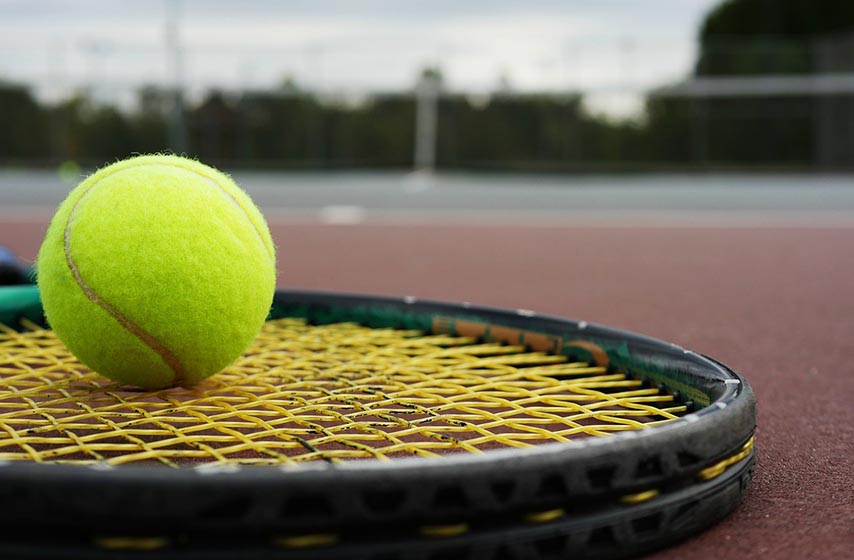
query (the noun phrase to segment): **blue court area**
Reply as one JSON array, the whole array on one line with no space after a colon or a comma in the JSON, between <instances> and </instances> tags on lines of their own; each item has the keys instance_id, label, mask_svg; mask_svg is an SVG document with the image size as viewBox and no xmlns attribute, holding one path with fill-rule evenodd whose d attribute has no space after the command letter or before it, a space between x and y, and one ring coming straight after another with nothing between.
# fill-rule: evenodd
<instances>
[{"instance_id":1,"label":"blue court area","mask_svg":"<svg viewBox=\"0 0 854 560\"><path fill-rule=\"evenodd\" d=\"M606 220L613 225L622 221L690 225L694 223L754 225L854 225L854 175L842 174L811 175L737 174L547 175L450 173L428 174L390 172L273 172L236 170L233 175L273 221L315 216L322 221L352 223L374 218L440 222L445 218L459 222L485 220L506 223L519 219L531 223L567 220L584 221ZM62 180L56 170L0 169L0 211L5 219L52 212L74 185L74 180Z\"/></svg>"}]
</instances>

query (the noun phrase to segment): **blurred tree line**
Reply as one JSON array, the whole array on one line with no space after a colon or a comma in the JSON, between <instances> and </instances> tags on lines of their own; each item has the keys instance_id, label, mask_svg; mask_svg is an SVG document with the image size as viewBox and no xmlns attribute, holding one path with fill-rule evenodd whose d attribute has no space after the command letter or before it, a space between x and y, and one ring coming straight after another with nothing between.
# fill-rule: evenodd
<instances>
[{"instance_id":1,"label":"blurred tree line","mask_svg":"<svg viewBox=\"0 0 854 560\"><path fill-rule=\"evenodd\" d=\"M323 100L309 92L294 91L231 95L211 91L199 104L183 108L189 153L206 161L237 165L325 168L346 167L411 167L414 147L415 98L407 94L380 95L357 101ZM587 162L613 163L650 160L654 155L647 150L643 127L635 122L615 123L585 114L578 96L501 94L488 99L446 94L440 98L436 161L440 167L513 167L548 168ZM128 111L94 103L83 94L54 106L40 106L24 87L0 86L0 118L5 132L0 136L0 161L54 162L68 159L93 164L133 153L162 151L169 148L171 94L151 88L141 92L137 110Z\"/></svg>"},{"instance_id":2,"label":"blurred tree line","mask_svg":"<svg viewBox=\"0 0 854 560\"><path fill-rule=\"evenodd\" d=\"M655 132L649 139L656 144L655 152L666 161L694 161L714 165L776 164L837 169L854 169L854 92L845 94L703 97L696 98L658 97L647 101L647 127ZM699 32L700 50L694 72L696 78L778 76L854 73L854 2L834 0L726 0L710 11L704 19Z\"/></svg>"},{"instance_id":3,"label":"blurred tree line","mask_svg":"<svg viewBox=\"0 0 854 560\"><path fill-rule=\"evenodd\" d=\"M618 121L588 114L579 95L496 94L490 96L441 95L438 102L437 167L541 170L638 168L653 166L764 166L854 168L854 94L708 97L648 96L644 116L638 119ZM415 101L412 94L379 95L359 100L325 100L288 82L279 91L230 95L212 91L202 101L182 107L188 154L213 163L232 166L410 168L413 164ZM727 0L707 14L700 31L700 51L694 73L695 77L854 73L854 3L829 0ZM55 105L39 104L25 87L0 83L0 163L74 160L83 163L98 163L136 153L163 151L170 147L173 94L152 87L141 91L135 109L123 109L94 102L83 93Z\"/></svg>"}]
</instances>

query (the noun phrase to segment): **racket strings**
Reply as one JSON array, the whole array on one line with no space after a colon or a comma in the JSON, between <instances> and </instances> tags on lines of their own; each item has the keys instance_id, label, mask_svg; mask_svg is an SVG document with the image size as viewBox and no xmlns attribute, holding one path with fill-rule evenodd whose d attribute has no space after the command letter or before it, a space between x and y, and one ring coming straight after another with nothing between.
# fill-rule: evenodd
<instances>
[{"instance_id":1,"label":"racket strings","mask_svg":"<svg viewBox=\"0 0 854 560\"><path fill-rule=\"evenodd\" d=\"M24 333L0 326L0 460L121 464L159 462L173 467L203 463L285 465L316 460L332 462L362 459L388 460L416 456L432 457L448 453L482 453L494 449L529 446L640 429L675 419L686 411L670 394L617 371L516 345L480 342L475 337L425 334L410 330L376 329L348 323L314 326L296 318L269 321L245 355L223 372L194 387L149 392L133 391L109 382L78 363L52 333L33 325Z\"/></svg>"}]
</instances>

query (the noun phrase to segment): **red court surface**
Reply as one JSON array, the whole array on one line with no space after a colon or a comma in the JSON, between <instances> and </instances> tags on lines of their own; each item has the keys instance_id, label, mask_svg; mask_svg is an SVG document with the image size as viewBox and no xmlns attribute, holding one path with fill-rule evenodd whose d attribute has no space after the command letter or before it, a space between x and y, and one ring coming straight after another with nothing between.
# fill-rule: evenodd
<instances>
[{"instance_id":1,"label":"red court surface","mask_svg":"<svg viewBox=\"0 0 854 560\"><path fill-rule=\"evenodd\" d=\"M658 559L767 558L780 559L851 558L854 553L854 426L854 370L848 361L854 324L854 228L682 228L435 226L356 225L352 226L282 225L272 228L280 251L280 287L405 295L531 310L607 324L665 339L716 358L742 373L755 388L759 407L757 438L758 465L753 485L740 509L717 527L651 557ZM0 239L25 258L34 259L45 224L0 224Z\"/></svg>"}]
</instances>

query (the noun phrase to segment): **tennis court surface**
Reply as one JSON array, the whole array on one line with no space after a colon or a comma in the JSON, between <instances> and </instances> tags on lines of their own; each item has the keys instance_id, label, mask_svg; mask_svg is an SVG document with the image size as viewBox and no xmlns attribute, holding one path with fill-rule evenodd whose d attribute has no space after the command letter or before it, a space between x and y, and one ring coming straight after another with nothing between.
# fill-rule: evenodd
<instances>
[{"instance_id":1,"label":"tennis court surface","mask_svg":"<svg viewBox=\"0 0 854 560\"><path fill-rule=\"evenodd\" d=\"M854 228L837 222L827 227L816 221L752 225L743 223L715 226L598 221L594 224L555 220L539 225L527 219L519 223L466 225L459 220L408 225L397 220L331 225L317 220L272 220L272 230L279 249L279 287L399 295L524 309L605 324L663 339L716 358L742 374L755 388L759 410L756 477L745 501L734 514L715 527L679 545L654 554L652 558L775 558L788 559L848 557L854 546L854 476L851 469L854 430L850 422L854 381L848 357L854 325L854 301L852 297ZM17 214L7 205L0 238L23 258L34 259L49 217L29 211Z\"/></svg>"}]
</instances>

